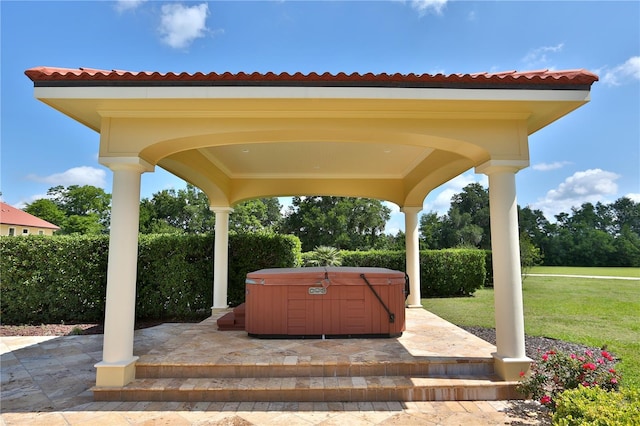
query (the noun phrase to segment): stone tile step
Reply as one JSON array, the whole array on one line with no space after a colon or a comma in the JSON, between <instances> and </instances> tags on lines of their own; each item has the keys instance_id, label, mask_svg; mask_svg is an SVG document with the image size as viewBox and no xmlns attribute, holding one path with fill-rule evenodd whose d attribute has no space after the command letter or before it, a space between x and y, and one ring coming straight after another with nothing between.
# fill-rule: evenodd
<instances>
[{"instance_id":1,"label":"stone tile step","mask_svg":"<svg viewBox=\"0 0 640 426\"><path fill-rule=\"evenodd\" d=\"M317 377L251 378L222 378L212 379L200 378L178 379L138 379L122 388L93 387L95 401L222 401L226 402L265 401L289 402L367 401L477 401L523 399L515 389L517 382L506 382L493 375L481 377L417 377L395 376Z\"/></svg>"},{"instance_id":2,"label":"stone tile step","mask_svg":"<svg viewBox=\"0 0 640 426\"><path fill-rule=\"evenodd\" d=\"M217 320L218 331L222 331L245 330L245 326L244 317L238 318L234 312L230 312Z\"/></svg>"},{"instance_id":3,"label":"stone tile step","mask_svg":"<svg viewBox=\"0 0 640 426\"><path fill-rule=\"evenodd\" d=\"M136 378L248 378L281 377L305 377L316 376L331 377L372 376L421 376L425 377L440 376L478 376L494 374L494 360L490 358L432 358L416 361L389 361L338 362L306 360L292 356L283 358L278 361L263 362L213 363L173 363L169 362L157 363L147 363L138 361L136 365Z\"/></svg>"}]
</instances>

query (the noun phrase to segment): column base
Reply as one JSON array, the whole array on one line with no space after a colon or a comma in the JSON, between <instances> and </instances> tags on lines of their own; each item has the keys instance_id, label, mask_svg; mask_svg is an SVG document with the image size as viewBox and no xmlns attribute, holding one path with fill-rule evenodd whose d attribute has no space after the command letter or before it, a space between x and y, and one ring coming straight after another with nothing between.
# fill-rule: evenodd
<instances>
[{"instance_id":1,"label":"column base","mask_svg":"<svg viewBox=\"0 0 640 426\"><path fill-rule=\"evenodd\" d=\"M529 374L530 367L533 360L527 357L519 358L502 357L496 353L492 353L494 360L494 371L499 377L506 381L517 381L521 380ZM521 374L524 373L524 376Z\"/></svg>"},{"instance_id":2,"label":"column base","mask_svg":"<svg viewBox=\"0 0 640 426\"><path fill-rule=\"evenodd\" d=\"M131 382L135 379L135 364L139 357L133 356L130 360L113 363L109 363L102 361L93 366L97 368L96 375L96 387L122 387Z\"/></svg>"},{"instance_id":3,"label":"column base","mask_svg":"<svg viewBox=\"0 0 640 426\"><path fill-rule=\"evenodd\" d=\"M229 307L228 306L226 307L211 307L211 311L212 317L214 317L218 316L223 313L225 313L229 311Z\"/></svg>"},{"instance_id":4,"label":"column base","mask_svg":"<svg viewBox=\"0 0 640 426\"><path fill-rule=\"evenodd\" d=\"M410 304L405 307L409 308L422 308L424 307L420 304Z\"/></svg>"}]
</instances>

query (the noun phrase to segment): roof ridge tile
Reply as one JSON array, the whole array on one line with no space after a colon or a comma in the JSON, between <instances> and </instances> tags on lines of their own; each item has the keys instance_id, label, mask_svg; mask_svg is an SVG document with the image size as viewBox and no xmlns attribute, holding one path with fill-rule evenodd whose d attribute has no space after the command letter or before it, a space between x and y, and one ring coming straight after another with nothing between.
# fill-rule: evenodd
<instances>
[{"instance_id":1,"label":"roof ridge tile","mask_svg":"<svg viewBox=\"0 0 640 426\"><path fill-rule=\"evenodd\" d=\"M442 73L433 74L397 73L365 73L353 72L349 74L342 72L334 74L327 71L321 74L315 71L305 74L301 72L290 73L286 72L275 73L271 71L264 73L255 71L251 73L241 72L234 73L200 72L171 72L145 71L135 72L123 70L104 70L86 67L74 68L63 68L39 66L26 70L25 74L34 82L57 81L111 81L116 83L120 81L138 81L147 83L155 81L172 82L211 82L262 83L266 82L281 83L289 82L339 84L357 83L376 84L413 84L426 85L433 83L445 88L447 84L479 84L485 86L492 83L518 85L521 81L531 85L539 84L545 86L552 84L575 85L589 85L598 80L598 76L584 69L556 70L545 69L526 71L509 70L511 71L446 74Z\"/></svg>"}]
</instances>

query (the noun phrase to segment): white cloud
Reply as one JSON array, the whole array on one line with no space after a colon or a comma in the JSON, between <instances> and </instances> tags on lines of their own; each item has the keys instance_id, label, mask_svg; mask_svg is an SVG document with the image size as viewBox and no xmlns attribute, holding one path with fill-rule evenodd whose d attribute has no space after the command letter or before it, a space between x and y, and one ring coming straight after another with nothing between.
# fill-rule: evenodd
<instances>
[{"instance_id":1,"label":"white cloud","mask_svg":"<svg viewBox=\"0 0 640 426\"><path fill-rule=\"evenodd\" d=\"M142 4L148 0L117 0L115 6L116 11L120 13L123 13L137 8Z\"/></svg>"},{"instance_id":2,"label":"white cloud","mask_svg":"<svg viewBox=\"0 0 640 426\"><path fill-rule=\"evenodd\" d=\"M570 212L572 207L578 207L587 202L593 203L602 202L607 202L608 197L616 194L618 187L615 181L621 176L617 174L599 169L589 169L589 170L577 172L568 178L555 189L548 191L545 197L530 205L532 209L540 209L549 220L553 220L555 215L562 212Z\"/></svg>"},{"instance_id":3,"label":"white cloud","mask_svg":"<svg viewBox=\"0 0 640 426\"><path fill-rule=\"evenodd\" d=\"M547 65L550 60L547 54L561 52L563 48L563 43L560 43L554 46L544 46L533 49L528 52L523 59L523 61L527 67L537 67L544 66L549 68L553 68Z\"/></svg>"},{"instance_id":4,"label":"white cloud","mask_svg":"<svg viewBox=\"0 0 640 426\"><path fill-rule=\"evenodd\" d=\"M637 203L640 203L640 193L629 193L624 196L626 197L633 201Z\"/></svg>"},{"instance_id":5,"label":"white cloud","mask_svg":"<svg viewBox=\"0 0 640 426\"><path fill-rule=\"evenodd\" d=\"M605 84L611 86L617 86L632 80L640 80L640 56L635 56L630 58L624 63L613 68L601 70L600 73L603 74L601 81Z\"/></svg>"},{"instance_id":6,"label":"white cloud","mask_svg":"<svg viewBox=\"0 0 640 426\"><path fill-rule=\"evenodd\" d=\"M162 11L160 31L162 35L162 41L171 47L179 49L188 47L196 38L204 37L207 30L206 23L206 19L209 13L207 4L205 3L189 7L176 3L162 5Z\"/></svg>"},{"instance_id":7,"label":"white cloud","mask_svg":"<svg viewBox=\"0 0 640 426\"><path fill-rule=\"evenodd\" d=\"M82 166L69 169L61 173L57 173L44 177L33 174L28 175L27 179L38 182L45 183L54 186L60 185L64 186L77 185L81 186L85 185L89 185L104 189L106 185L106 172L102 169L86 166Z\"/></svg>"},{"instance_id":8,"label":"white cloud","mask_svg":"<svg viewBox=\"0 0 640 426\"><path fill-rule=\"evenodd\" d=\"M547 171L556 170L562 168L566 165L568 165L572 163L568 161L559 161L561 162L545 163L539 163L532 166L532 169L540 171Z\"/></svg>"},{"instance_id":9,"label":"white cloud","mask_svg":"<svg viewBox=\"0 0 640 426\"><path fill-rule=\"evenodd\" d=\"M411 0L411 7L418 12L421 17L430 11L432 11L439 15L442 14L442 11L446 5L448 0Z\"/></svg>"}]
</instances>

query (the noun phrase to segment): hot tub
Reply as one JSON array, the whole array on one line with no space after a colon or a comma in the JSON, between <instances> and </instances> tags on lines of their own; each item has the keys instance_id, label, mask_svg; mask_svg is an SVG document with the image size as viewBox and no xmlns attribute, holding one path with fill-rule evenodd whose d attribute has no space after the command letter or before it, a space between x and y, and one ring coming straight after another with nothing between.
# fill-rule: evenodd
<instances>
[{"instance_id":1,"label":"hot tub","mask_svg":"<svg viewBox=\"0 0 640 426\"><path fill-rule=\"evenodd\" d=\"M405 328L405 301L408 291L408 280L404 272L381 268L347 267L311 267L307 268L287 268L265 269L249 273L246 279L246 319L245 328L250 336L266 338L385 337L396 337L401 335Z\"/></svg>"}]
</instances>

